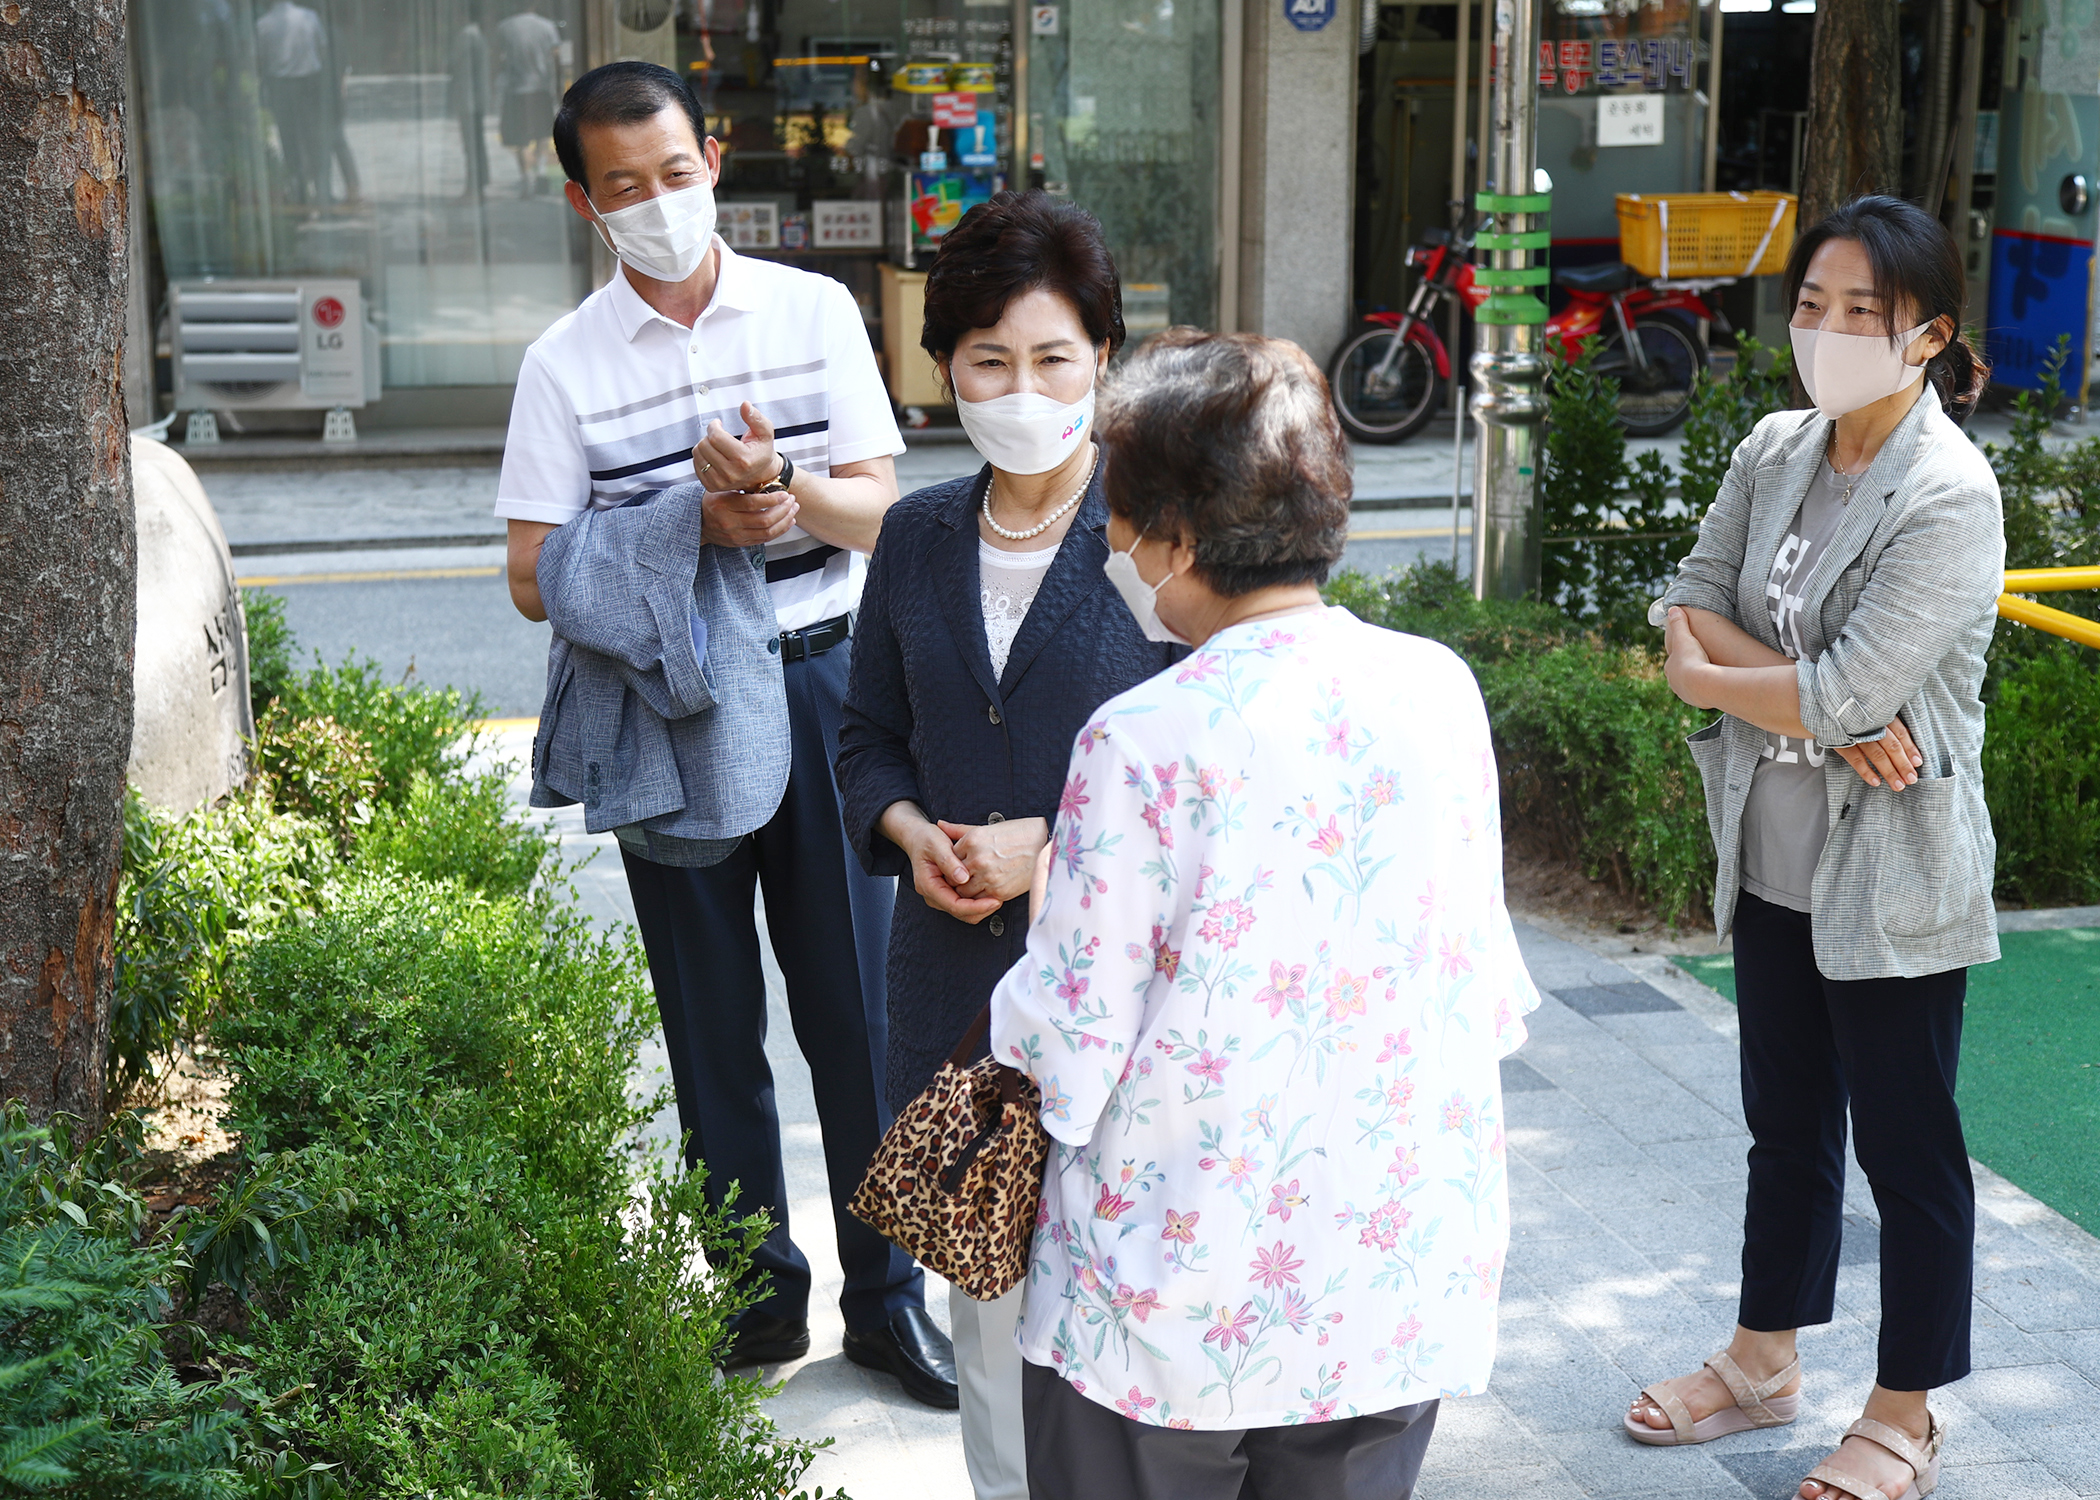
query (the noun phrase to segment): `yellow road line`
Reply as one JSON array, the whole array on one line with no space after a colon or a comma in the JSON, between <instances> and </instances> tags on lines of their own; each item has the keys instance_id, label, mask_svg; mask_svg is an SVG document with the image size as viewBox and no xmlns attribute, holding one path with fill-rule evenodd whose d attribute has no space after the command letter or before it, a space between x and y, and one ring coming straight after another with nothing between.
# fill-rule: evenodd
<instances>
[{"instance_id":1,"label":"yellow road line","mask_svg":"<svg viewBox=\"0 0 2100 1500\"><path fill-rule=\"evenodd\" d=\"M1372 530L1353 530L1348 535L1349 540L1373 540L1418 539L1433 537L1449 537L1452 529L1447 526L1427 528ZM1461 534L1470 534L1470 526L1463 526L1459 528Z\"/></svg>"},{"instance_id":2,"label":"yellow road line","mask_svg":"<svg viewBox=\"0 0 2100 1500\"><path fill-rule=\"evenodd\" d=\"M240 577L236 581L241 587L274 587L301 584L363 582L482 577L499 577L505 572L501 564L474 567L322 572L301 574L265 575Z\"/></svg>"},{"instance_id":3,"label":"yellow road line","mask_svg":"<svg viewBox=\"0 0 2100 1500\"><path fill-rule=\"evenodd\" d=\"M502 731L529 728L536 730L538 723L537 715L528 717L498 718L484 719L476 723L475 728L490 731Z\"/></svg>"}]
</instances>

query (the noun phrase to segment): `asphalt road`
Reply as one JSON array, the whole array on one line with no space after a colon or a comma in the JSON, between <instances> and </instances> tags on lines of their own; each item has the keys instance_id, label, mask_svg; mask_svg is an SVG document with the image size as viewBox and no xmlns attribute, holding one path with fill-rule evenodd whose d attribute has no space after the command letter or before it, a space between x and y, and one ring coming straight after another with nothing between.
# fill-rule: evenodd
<instances>
[{"instance_id":1,"label":"asphalt road","mask_svg":"<svg viewBox=\"0 0 2100 1500\"><path fill-rule=\"evenodd\" d=\"M374 659L388 675L480 692L489 718L536 716L541 704L549 629L516 614L501 578L502 550L498 545L427 546L432 539L499 538L503 525L491 513L497 474L491 466L218 471L201 475L236 553L236 571L248 584L282 594L303 665L317 655L331 665L351 656ZM1344 565L1375 573L1450 554L1448 506L1359 510ZM976 458L967 446L924 444L899 461L900 483L907 490L975 470ZM1378 488L1387 493L1417 481L1391 466L1445 455L1440 483L1449 484L1449 450L1422 445L1367 452L1359 464L1361 479L1378 467Z\"/></svg>"},{"instance_id":2,"label":"asphalt road","mask_svg":"<svg viewBox=\"0 0 2100 1500\"><path fill-rule=\"evenodd\" d=\"M550 628L523 618L513 607L500 576L403 578L286 585L271 589L285 598L287 619L302 649L333 665L351 656L375 658L390 678L408 676L429 685L449 685L481 693L485 716L496 718L530 717L540 712Z\"/></svg>"},{"instance_id":3,"label":"asphalt road","mask_svg":"<svg viewBox=\"0 0 2100 1500\"><path fill-rule=\"evenodd\" d=\"M496 549L475 549L471 561L458 555L466 549L402 550L383 554L337 553L296 558L317 582L283 571L293 558L242 558L237 569L244 578L269 577L263 586L285 598L287 616L305 664L315 654L332 665L352 656L375 659L389 676L480 692L489 718L536 716L541 706L549 629L518 614L508 598ZM1416 557L1449 558L1449 532L1427 538L1374 539L1351 543L1343 564L1375 573L1410 564ZM1373 527L1365 529L1418 530L1420 526Z\"/></svg>"}]
</instances>

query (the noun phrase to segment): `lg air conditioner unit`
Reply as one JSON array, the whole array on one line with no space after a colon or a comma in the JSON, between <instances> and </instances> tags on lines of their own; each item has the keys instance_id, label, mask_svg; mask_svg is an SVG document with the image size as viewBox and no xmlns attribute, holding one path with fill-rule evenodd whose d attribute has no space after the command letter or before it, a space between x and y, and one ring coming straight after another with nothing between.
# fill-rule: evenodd
<instances>
[{"instance_id":1,"label":"lg air conditioner unit","mask_svg":"<svg viewBox=\"0 0 2100 1500\"><path fill-rule=\"evenodd\" d=\"M356 279L266 280L215 279L171 283L170 296L175 410L201 414L222 410L330 410L330 436L340 427L350 429L349 409L360 408L380 395L377 334L364 315L360 286Z\"/></svg>"}]
</instances>

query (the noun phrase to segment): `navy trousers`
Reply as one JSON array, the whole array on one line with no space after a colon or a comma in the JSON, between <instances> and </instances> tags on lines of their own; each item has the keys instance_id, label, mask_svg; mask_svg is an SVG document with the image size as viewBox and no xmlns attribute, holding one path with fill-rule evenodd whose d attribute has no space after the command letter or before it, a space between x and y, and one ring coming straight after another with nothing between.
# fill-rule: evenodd
<instances>
[{"instance_id":1,"label":"navy trousers","mask_svg":"<svg viewBox=\"0 0 2100 1500\"><path fill-rule=\"evenodd\" d=\"M767 1004L758 943L754 898L762 888L772 949L784 977L795 1038L811 1069L844 1284L840 1307L849 1330L870 1331L885 1326L893 1312L923 1303L923 1275L912 1259L850 1213L848 1205L891 1118L881 1090L887 1022L884 976L893 882L866 876L847 845L831 764L850 665L850 641L820 656L784 665L794 760L777 814L721 863L704 869L672 868L622 853L664 1029L688 1160L708 1167L708 1195L718 1203L731 1183L739 1183L738 1210L767 1209L774 1227L754 1256L753 1275L768 1278L757 1312L790 1319L806 1318L811 1282L810 1264L792 1241L773 1079L766 1058Z\"/></svg>"},{"instance_id":2,"label":"navy trousers","mask_svg":"<svg viewBox=\"0 0 2100 1500\"><path fill-rule=\"evenodd\" d=\"M1975 1213L1974 1190L1955 1092L1966 985L1966 969L1919 977L1842 982L1826 979L1815 966L1810 917L1743 892L1734 922L1743 1103L1751 1135L1739 1322L1753 1331L1778 1331L1826 1323L1832 1318L1841 1239L1848 1103L1858 1157L1880 1212L1881 1319L1877 1381L1891 1390L1918 1391L1944 1386L1969 1374Z\"/></svg>"}]
</instances>

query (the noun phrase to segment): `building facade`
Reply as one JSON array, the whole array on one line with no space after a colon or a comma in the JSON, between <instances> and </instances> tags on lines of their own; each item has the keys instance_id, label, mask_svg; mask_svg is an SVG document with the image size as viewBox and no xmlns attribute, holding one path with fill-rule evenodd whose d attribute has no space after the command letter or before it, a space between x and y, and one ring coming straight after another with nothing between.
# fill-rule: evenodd
<instances>
[{"instance_id":1,"label":"building facade","mask_svg":"<svg viewBox=\"0 0 2100 1500\"><path fill-rule=\"evenodd\" d=\"M351 405L361 427L500 425L524 348L611 272L610 257L565 202L547 128L562 90L584 68L622 56L659 61L688 79L725 154L720 230L739 250L830 273L849 287L901 393L917 335L912 287L945 229L992 190L1025 181L1071 197L1101 218L1120 267L1134 337L1176 323L1280 333L1325 358L1350 320L1359 0L376 0L132 0L136 248L128 393L138 422L179 409L235 412L246 429L314 430L324 406ZM314 374L312 349L324 343L362 370L363 404ZM289 321L276 333L260 321L279 292Z\"/></svg>"}]
</instances>

